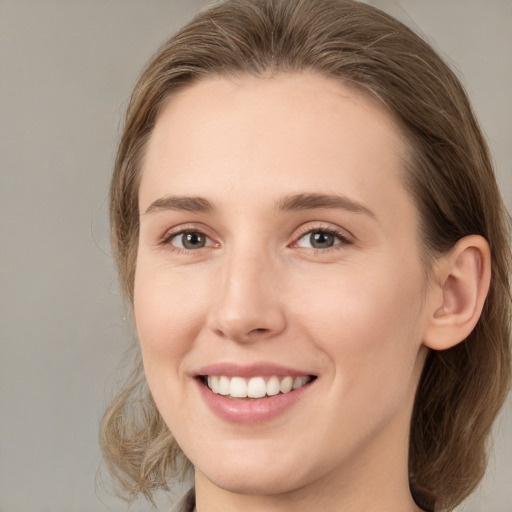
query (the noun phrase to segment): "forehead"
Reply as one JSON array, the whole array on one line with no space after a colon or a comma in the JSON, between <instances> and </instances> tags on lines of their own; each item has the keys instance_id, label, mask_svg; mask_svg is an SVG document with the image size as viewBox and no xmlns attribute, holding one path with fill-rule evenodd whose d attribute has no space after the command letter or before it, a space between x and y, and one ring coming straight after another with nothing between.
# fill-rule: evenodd
<instances>
[{"instance_id":1,"label":"forehead","mask_svg":"<svg viewBox=\"0 0 512 512\"><path fill-rule=\"evenodd\" d=\"M170 99L160 115L149 142L143 163L139 198L141 210L157 197L165 194L214 195L213 200L233 199L233 193L270 196L284 192L291 194L306 191L324 193L336 191L360 200L386 199L388 206L396 202L396 193L404 194L401 180L406 152L399 127L384 105L372 96L345 85L339 81L314 74L282 74L269 78L246 76L235 78L214 77L202 80L184 89Z\"/></svg>"}]
</instances>

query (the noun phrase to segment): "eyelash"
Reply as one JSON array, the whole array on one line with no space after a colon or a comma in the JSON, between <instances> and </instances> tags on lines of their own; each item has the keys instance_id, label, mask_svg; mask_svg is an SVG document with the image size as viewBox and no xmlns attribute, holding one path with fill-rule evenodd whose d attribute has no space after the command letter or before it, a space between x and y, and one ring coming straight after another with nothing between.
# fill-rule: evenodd
<instances>
[{"instance_id":1,"label":"eyelash","mask_svg":"<svg viewBox=\"0 0 512 512\"><path fill-rule=\"evenodd\" d=\"M211 239L203 230L192 227L188 228L183 228L176 231L167 232L162 239L158 245L164 246L177 253L178 254L184 254L191 255L191 253L198 252L198 249L189 249L177 247L171 243L173 239L181 235L192 234L196 234L204 236L206 239L211 240ZM201 249L205 248L209 248L219 244L214 244L212 245L199 248Z\"/></svg>"},{"instance_id":2,"label":"eyelash","mask_svg":"<svg viewBox=\"0 0 512 512\"><path fill-rule=\"evenodd\" d=\"M299 247L298 242L308 234L317 233L327 234L336 238L340 241L331 247L326 248L302 247L304 250L312 251L316 254L324 254L331 251L343 249L345 246L353 244L353 239L344 232L331 227L320 226L314 228L308 227L300 230L294 241L291 245L293 247ZM203 235L206 239L212 240L205 232L200 229L191 227L182 229L175 231L167 232L161 240L159 245L168 247L174 252L181 254L185 254L189 255L202 249L214 247L219 244L213 244L209 246L200 247L199 249L189 249L177 247L172 244L172 240L180 235L193 234Z\"/></svg>"},{"instance_id":3,"label":"eyelash","mask_svg":"<svg viewBox=\"0 0 512 512\"><path fill-rule=\"evenodd\" d=\"M297 246L298 242L308 234L319 233L327 234L336 238L340 241L329 248L313 248L315 247L308 248L302 247L307 250L312 251L316 254L329 252L335 250L340 250L349 245L353 244L353 239L343 231L331 227L323 226L313 228L305 227L302 232L299 229L299 233L292 245Z\"/></svg>"}]
</instances>

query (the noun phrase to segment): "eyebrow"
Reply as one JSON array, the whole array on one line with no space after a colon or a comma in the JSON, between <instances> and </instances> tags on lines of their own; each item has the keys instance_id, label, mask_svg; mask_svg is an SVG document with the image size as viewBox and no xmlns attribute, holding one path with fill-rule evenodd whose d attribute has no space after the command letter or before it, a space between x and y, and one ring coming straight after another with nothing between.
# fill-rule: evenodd
<instances>
[{"instance_id":1,"label":"eyebrow","mask_svg":"<svg viewBox=\"0 0 512 512\"><path fill-rule=\"evenodd\" d=\"M205 213L213 211L214 207L212 203L206 199L201 197L173 196L165 196L167 197L160 198L151 203L145 213L149 213L157 211L168 210L185 211L199 213Z\"/></svg>"},{"instance_id":2,"label":"eyebrow","mask_svg":"<svg viewBox=\"0 0 512 512\"><path fill-rule=\"evenodd\" d=\"M297 211L314 209L331 208L341 209L356 213L362 213L376 219L376 215L368 208L362 204L345 196L332 194L308 193L299 193L301 194L288 195L280 199L276 204L276 211ZM186 211L196 213L207 213L215 210L213 203L203 197L195 196L167 196L158 199L151 203L145 212L146 214L159 211L166 210Z\"/></svg>"},{"instance_id":3,"label":"eyebrow","mask_svg":"<svg viewBox=\"0 0 512 512\"><path fill-rule=\"evenodd\" d=\"M289 195L281 199L277 204L277 209L284 211L296 211L313 209L332 208L341 209L356 213L362 213L376 219L375 213L362 204L345 196L333 194L305 193Z\"/></svg>"}]
</instances>

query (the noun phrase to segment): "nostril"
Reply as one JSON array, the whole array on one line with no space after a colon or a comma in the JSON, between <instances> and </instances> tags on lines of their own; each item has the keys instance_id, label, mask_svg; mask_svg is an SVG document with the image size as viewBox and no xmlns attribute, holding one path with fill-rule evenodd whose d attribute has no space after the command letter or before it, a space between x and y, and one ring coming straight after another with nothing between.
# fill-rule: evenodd
<instances>
[{"instance_id":1,"label":"nostril","mask_svg":"<svg viewBox=\"0 0 512 512\"><path fill-rule=\"evenodd\" d=\"M236 333L231 335L227 332L225 332L221 329L216 329L214 330L215 334L222 338L226 337L227 338L237 338L235 339L247 337L245 338L251 337L254 335L260 335L265 334L271 332L270 329L262 328L257 328L250 330L245 336L242 334L236 334Z\"/></svg>"}]
</instances>

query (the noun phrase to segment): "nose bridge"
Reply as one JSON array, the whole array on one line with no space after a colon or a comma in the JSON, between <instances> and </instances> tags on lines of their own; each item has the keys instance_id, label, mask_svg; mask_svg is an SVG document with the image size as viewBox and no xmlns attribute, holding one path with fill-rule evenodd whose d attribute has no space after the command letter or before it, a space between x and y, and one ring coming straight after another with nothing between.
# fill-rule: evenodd
<instances>
[{"instance_id":1,"label":"nose bridge","mask_svg":"<svg viewBox=\"0 0 512 512\"><path fill-rule=\"evenodd\" d=\"M280 300L278 282L278 270L275 262L264 245L257 243L253 239L246 243L242 241L233 245L227 250L222 262L222 267L219 271L219 288L215 306L212 311L211 326L217 334L239 342L246 342L274 336L281 332L285 327L285 319L283 307Z\"/></svg>"}]
</instances>

